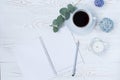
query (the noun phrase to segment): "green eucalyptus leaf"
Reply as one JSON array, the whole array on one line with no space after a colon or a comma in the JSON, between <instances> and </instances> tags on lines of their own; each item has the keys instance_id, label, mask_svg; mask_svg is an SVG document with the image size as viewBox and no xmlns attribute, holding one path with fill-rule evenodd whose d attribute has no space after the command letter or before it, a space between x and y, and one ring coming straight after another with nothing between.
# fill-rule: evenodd
<instances>
[{"instance_id":1,"label":"green eucalyptus leaf","mask_svg":"<svg viewBox=\"0 0 120 80\"><path fill-rule=\"evenodd\" d=\"M57 27L53 27L53 30L54 32L58 32L59 28Z\"/></svg>"},{"instance_id":2,"label":"green eucalyptus leaf","mask_svg":"<svg viewBox=\"0 0 120 80\"><path fill-rule=\"evenodd\" d=\"M59 12L60 12L61 15L65 16L67 12L68 13L69 12L67 8L61 8Z\"/></svg>"},{"instance_id":3,"label":"green eucalyptus leaf","mask_svg":"<svg viewBox=\"0 0 120 80\"><path fill-rule=\"evenodd\" d=\"M66 8L61 8L59 12L61 13L62 17L64 17L65 20L69 19L70 15L70 13L68 9Z\"/></svg>"},{"instance_id":4,"label":"green eucalyptus leaf","mask_svg":"<svg viewBox=\"0 0 120 80\"><path fill-rule=\"evenodd\" d=\"M68 11L71 13L73 13L77 8L71 4L68 4L67 7L68 7Z\"/></svg>"},{"instance_id":5,"label":"green eucalyptus leaf","mask_svg":"<svg viewBox=\"0 0 120 80\"><path fill-rule=\"evenodd\" d=\"M52 25L55 26L59 26L60 25L57 19L54 19Z\"/></svg>"},{"instance_id":6,"label":"green eucalyptus leaf","mask_svg":"<svg viewBox=\"0 0 120 80\"><path fill-rule=\"evenodd\" d=\"M57 17L57 21L59 24L59 26L62 25L65 20L62 15L60 15Z\"/></svg>"},{"instance_id":7,"label":"green eucalyptus leaf","mask_svg":"<svg viewBox=\"0 0 120 80\"><path fill-rule=\"evenodd\" d=\"M60 9L59 11L60 15L56 18L58 19L54 19L52 25L51 26L53 27L53 31L56 32L58 31L60 27L64 22L64 21L69 19L70 17L70 13L72 13L76 10L76 6L75 8L72 4L68 4L66 9L65 7Z\"/></svg>"},{"instance_id":8,"label":"green eucalyptus leaf","mask_svg":"<svg viewBox=\"0 0 120 80\"><path fill-rule=\"evenodd\" d=\"M70 13L68 11L64 16L67 21L70 17Z\"/></svg>"}]
</instances>

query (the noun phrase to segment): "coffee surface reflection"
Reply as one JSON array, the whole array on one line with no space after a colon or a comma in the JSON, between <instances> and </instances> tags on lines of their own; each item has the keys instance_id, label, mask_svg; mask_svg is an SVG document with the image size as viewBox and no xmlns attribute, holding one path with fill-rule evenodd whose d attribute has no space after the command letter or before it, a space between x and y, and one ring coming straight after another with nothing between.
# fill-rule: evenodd
<instances>
[{"instance_id":1,"label":"coffee surface reflection","mask_svg":"<svg viewBox=\"0 0 120 80\"><path fill-rule=\"evenodd\" d=\"M86 12L82 11L77 11L73 16L73 21L76 26L82 28L86 26L89 22L89 16Z\"/></svg>"}]
</instances>

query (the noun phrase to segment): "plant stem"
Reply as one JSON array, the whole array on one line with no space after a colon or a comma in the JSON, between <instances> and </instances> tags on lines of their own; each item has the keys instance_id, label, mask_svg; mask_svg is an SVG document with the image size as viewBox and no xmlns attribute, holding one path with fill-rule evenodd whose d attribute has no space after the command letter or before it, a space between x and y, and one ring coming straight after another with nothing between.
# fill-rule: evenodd
<instances>
[{"instance_id":1,"label":"plant stem","mask_svg":"<svg viewBox=\"0 0 120 80\"><path fill-rule=\"evenodd\" d=\"M75 6L79 4L81 0L79 0L73 5Z\"/></svg>"}]
</instances>

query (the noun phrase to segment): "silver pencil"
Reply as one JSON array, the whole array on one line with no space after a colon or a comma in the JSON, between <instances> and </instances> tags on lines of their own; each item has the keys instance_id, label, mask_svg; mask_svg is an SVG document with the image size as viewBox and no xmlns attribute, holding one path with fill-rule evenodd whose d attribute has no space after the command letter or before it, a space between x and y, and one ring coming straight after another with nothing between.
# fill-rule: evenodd
<instances>
[{"instance_id":1,"label":"silver pencil","mask_svg":"<svg viewBox=\"0 0 120 80\"><path fill-rule=\"evenodd\" d=\"M50 65L52 69L54 74L57 75L57 72L52 61L48 52L43 41L42 37L39 37L39 39L41 43L43 48L48 60Z\"/></svg>"},{"instance_id":2,"label":"silver pencil","mask_svg":"<svg viewBox=\"0 0 120 80\"><path fill-rule=\"evenodd\" d=\"M76 45L76 50L74 63L73 67L73 71L72 76L75 76L76 72L77 59L78 55L79 47L79 40Z\"/></svg>"}]
</instances>

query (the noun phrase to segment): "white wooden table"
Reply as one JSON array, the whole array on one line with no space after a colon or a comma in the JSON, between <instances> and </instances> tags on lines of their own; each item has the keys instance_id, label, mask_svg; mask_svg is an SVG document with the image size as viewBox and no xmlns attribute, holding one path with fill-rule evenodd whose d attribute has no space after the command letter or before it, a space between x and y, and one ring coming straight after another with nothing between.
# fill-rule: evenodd
<instances>
[{"instance_id":1,"label":"white wooden table","mask_svg":"<svg viewBox=\"0 0 120 80\"><path fill-rule=\"evenodd\" d=\"M19 45L28 45L32 43L33 39L36 39L40 34L41 33L36 34L33 29L38 29L44 27L50 27L48 26L54 18L58 15L58 11L61 7L65 6L69 3L76 2L73 0L0 0L0 56L1 74L1 78L0 80L22 80L22 73L12 50L15 47ZM110 33L107 34L102 32L98 29L93 30L91 34L83 37L84 36L79 36L73 35L76 37L81 41L82 50L81 52L85 62L85 64L79 64L80 69L78 69L79 76L78 74L77 76L82 80L120 80L120 68L119 70L120 64L120 49L119 51L120 43L120 35L119 37L120 31L120 26L119 28L120 22L120 17L119 19L120 12L119 7L120 9L120 0L105 0L105 4L104 7L100 8L95 7L93 2L95 1L93 0L81 0L81 4L85 4L91 6L95 13L98 18L98 23L102 18L107 17L111 18L114 22L114 30ZM92 38L97 37L101 38L110 43L110 48L108 52L103 56L98 56L94 54L91 52L87 52L86 50L89 43ZM70 79L74 79L67 76L70 74L66 73L59 75L60 76L66 76L68 77L63 77L64 80ZM59 80L58 78L54 78L55 80Z\"/></svg>"}]
</instances>

